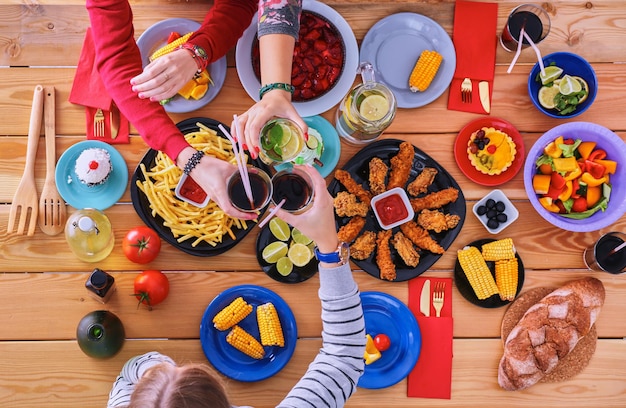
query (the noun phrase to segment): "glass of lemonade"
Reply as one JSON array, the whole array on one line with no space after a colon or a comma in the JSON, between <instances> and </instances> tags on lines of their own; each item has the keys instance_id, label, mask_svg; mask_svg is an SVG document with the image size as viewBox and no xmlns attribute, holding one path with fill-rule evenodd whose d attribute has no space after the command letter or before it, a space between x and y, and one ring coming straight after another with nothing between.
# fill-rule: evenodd
<instances>
[{"instance_id":1,"label":"glass of lemonade","mask_svg":"<svg viewBox=\"0 0 626 408\"><path fill-rule=\"evenodd\" d=\"M259 156L264 163L268 164L278 164L292 161L301 153L305 146L304 133L297 123L287 118L274 118L266 123L261 130L260 135L260 149Z\"/></svg>"},{"instance_id":2,"label":"glass of lemonade","mask_svg":"<svg viewBox=\"0 0 626 408\"><path fill-rule=\"evenodd\" d=\"M313 184L311 179L308 174L303 171L296 168L291 168L280 171L273 176L271 180L272 188L271 200L274 205L278 205L285 198L285 202L281 208L289 212L296 213L301 213L307 210L313 202L314 194Z\"/></svg>"},{"instance_id":3,"label":"glass of lemonade","mask_svg":"<svg viewBox=\"0 0 626 408\"><path fill-rule=\"evenodd\" d=\"M349 92L340 104L336 112L335 125L339 135L343 137L348 142L355 144L364 144L376 140L389 126L395 117L397 106L396 98L389 88L382 84L375 81L373 67L370 62L363 62L360 67L363 83L357 86Z\"/></svg>"},{"instance_id":4,"label":"glass of lemonade","mask_svg":"<svg viewBox=\"0 0 626 408\"><path fill-rule=\"evenodd\" d=\"M229 179L227 185L228 196L232 205L237 209L244 212L255 212L262 209L269 204L272 194L272 182L268 174L264 171L256 167L250 165L247 167L252 195L252 200L249 200L246 194L241 173L237 170Z\"/></svg>"}]
</instances>

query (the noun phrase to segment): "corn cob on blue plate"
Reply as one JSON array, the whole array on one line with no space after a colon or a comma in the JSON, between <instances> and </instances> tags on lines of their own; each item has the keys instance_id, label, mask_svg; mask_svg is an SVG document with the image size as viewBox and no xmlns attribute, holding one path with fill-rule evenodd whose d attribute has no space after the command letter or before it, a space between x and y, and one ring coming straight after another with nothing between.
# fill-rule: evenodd
<instances>
[{"instance_id":1,"label":"corn cob on blue plate","mask_svg":"<svg viewBox=\"0 0 626 408\"><path fill-rule=\"evenodd\" d=\"M221 293L212 300L205 311L200 324L200 339L202 348L205 355L214 368L224 375L237 381L248 382L260 381L275 375L285 366L292 356L295 349L297 338L297 328L295 318L290 308L284 300L274 292L261 286L251 285L239 285L226 290ZM215 315L240 296L255 309L238 324L242 328L256 339L261 340L256 315L256 307L267 302L273 303L278 314L284 335L284 347L274 346L265 346L265 356L261 359L255 359L248 356L227 343L226 338L231 329L221 331L216 329L212 321Z\"/></svg>"}]
</instances>

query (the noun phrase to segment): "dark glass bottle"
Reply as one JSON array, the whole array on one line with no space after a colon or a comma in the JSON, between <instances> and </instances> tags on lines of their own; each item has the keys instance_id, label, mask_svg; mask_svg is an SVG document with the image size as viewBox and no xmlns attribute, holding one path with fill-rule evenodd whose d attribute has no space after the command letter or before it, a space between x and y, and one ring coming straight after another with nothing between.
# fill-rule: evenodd
<instances>
[{"instance_id":1,"label":"dark glass bottle","mask_svg":"<svg viewBox=\"0 0 626 408\"><path fill-rule=\"evenodd\" d=\"M90 357L102 359L112 357L122 348L125 338L125 331L121 320L114 314L105 310L98 310L89 313L81 319L78 325L76 335L78 344L82 351Z\"/></svg>"},{"instance_id":2,"label":"dark glass bottle","mask_svg":"<svg viewBox=\"0 0 626 408\"><path fill-rule=\"evenodd\" d=\"M115 290L115 278L99 268L95 268L87 280L85 286L91 296L95 299L102 303L106 303L109 299L111 295Z\"/></svg>"}]
</instances>

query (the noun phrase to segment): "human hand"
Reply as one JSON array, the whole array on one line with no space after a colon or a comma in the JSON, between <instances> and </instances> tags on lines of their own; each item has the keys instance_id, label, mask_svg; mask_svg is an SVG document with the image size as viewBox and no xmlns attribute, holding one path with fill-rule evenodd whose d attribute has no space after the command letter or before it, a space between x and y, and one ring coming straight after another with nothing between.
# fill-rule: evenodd
<instances>
[{"instance_id":1,"label":"human hand","mask_svg":"<svg viewBox=\"0 0 626 408\"><path fill-rule=\"evenodd\" d=\"M305 235L313 240L319 248L321 252L333 252L337 249L338 243L334 213L333 199L327 189L325 180L313 166L307 165L298 165L296 168L308 174L313 182L314 198L312 206L304 212L299 214L293 214L281 209L277 211L276 215L292 226L298 229Z\"/></svg>"},{"instance_id":2,"label":"human hand","mask_svg":"<svg viewBox=\"0 0 626 408\"><path fill-rule=\"evenodd\" d=\"M259 137L260 131L267 121L275 117L281 117L288 118L296 122L300 126L307 137L308 127L306 123L299 115L291 102L290 94L282 90L273 90L265 94L262 99L244 113L238 116L237 127L234 121L231 125L231 132L235 137L240 138L243 136L244 148L250 152L250 156L254 159L258 158L259 146Z\"/></svg>"},{"instance_id":3,"label":"human hand","mask_svg":"<svg viewBox=\"0 0 626 408\"><path fill-rule=\"evenodd\" d=\"M132 90L138 93L138 97L142 99L149 99L156 102L173 97L188 82L192 79L197 70L197 65L188 50L180 49L171 52L156 59L146 66L141 74L131 79Z\"/></svg>"}]
</instances>

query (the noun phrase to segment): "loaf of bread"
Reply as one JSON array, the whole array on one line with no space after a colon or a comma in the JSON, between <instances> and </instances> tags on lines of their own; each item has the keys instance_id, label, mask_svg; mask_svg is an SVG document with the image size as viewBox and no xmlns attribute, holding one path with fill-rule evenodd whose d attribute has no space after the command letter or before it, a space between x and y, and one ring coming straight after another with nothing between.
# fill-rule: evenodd
<instances>
[{"instance_id":1,"label":"loaf of bread","mask_svg":"<svg viewBox=\"0 0 626 408\"><path fill-rule=\"evenodd\" d=\"M528 309L507 337L504 346L504 354L500 362L498 372L498 384L506 390L520 390L532 386L553 370L564 357L572 351L581 338L588 334L598 316L605 299L605 290L601 281L595 278L588 277L570 282L550 293Z\"/></svg>"}]
</instances>

